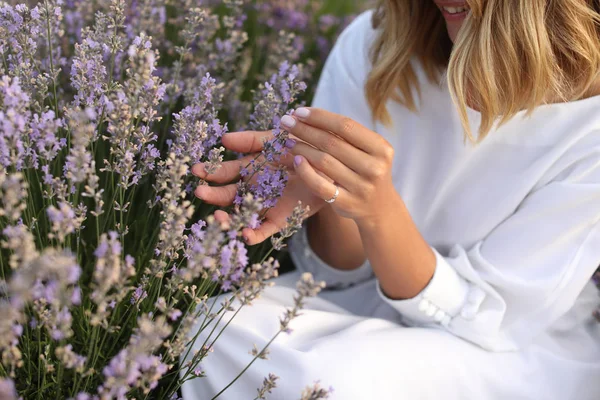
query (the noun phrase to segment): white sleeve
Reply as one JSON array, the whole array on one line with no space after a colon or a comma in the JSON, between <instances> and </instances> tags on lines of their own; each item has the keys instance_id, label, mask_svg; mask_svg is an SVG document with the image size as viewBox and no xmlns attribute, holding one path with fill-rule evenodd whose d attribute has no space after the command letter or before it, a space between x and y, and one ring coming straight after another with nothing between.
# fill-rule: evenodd
<instances>
[{"instance_id":1,"label":"white sleeve","mask_svg":"<svg viewBox=\"0 0 600 400\"><path fill-rule=\"evenodd\" d=\"M470 248L455 245L445 257L435 251L437 264L433 278L425 289L415 298L406 300L393 300L385 296L378 286L379 295L414 325L437 325L486 349L497 351L515 350L529 343L562 315L570 309L600 263L600 145L594 149L584 146L574 148L562 157L568 164L548 182L532 191L524 200L513 214L498 226L485 238ZM599 131L592 134L598 139Z\"/></svg>"},{"instance_id":2,"label":"white sleeve","mask_svg":"<svg viewBox=\"0 0 600 400\"><path fill-rule=\"evenodd\" d=\"M371 24L373 11L367 11L358 16L341 34L335 44L324 66L311 106L349 117L370 129L374 130L374 123L373 116L365 96L364 86L371 68L369 53L370 48L376 33ZM353 60L348 60L349 56Z\"/></svg>"},{"instance_id":3,"label":"white sleeve","mask_svg":"<svg viewBox=\"0 0 600 400\"><path fill-rule=\"evenodd\" d=\"M321 259L312 249L308 240L306 232L306 222L300 231L293 236L289 242L289 252L296 269L302 272L310 272L317 281L325 281L327 290L335 290L344 289L372 279L374 275L370 264L367 259L362 265L355 269L349 270L343 270L334 268Z\"/></svg>"}]
</instances>

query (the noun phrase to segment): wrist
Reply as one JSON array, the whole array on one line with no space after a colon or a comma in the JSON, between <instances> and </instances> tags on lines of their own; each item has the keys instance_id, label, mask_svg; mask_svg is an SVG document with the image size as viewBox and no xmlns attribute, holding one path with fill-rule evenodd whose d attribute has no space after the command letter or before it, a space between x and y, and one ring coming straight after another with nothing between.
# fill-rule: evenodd
<instances>
[{"instance_id":1,"label":"wrist","mask_svg":"<svg viewBox=\"0 0 600 400\"><path fill-rule=\"evenodd\" d=\"M390 196L390 200L386 203L384 207L379 206L375 207L376 212L363 217L355 218L353 219L361 232L369 233L381 229L381 227L391 223L395 223L399 215L406 215L407 212L406 207L401 197L394 191L392 196Z\"/></svg>"}]
</instances>

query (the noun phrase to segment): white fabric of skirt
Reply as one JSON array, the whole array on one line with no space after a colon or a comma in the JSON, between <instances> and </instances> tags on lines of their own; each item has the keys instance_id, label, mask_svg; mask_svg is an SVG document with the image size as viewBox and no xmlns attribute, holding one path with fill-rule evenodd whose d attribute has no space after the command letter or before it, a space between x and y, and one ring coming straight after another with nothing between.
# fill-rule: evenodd
<instances>
[{"instance_id":1,"label":"white fabric of skirt","mask_svg":"<svg viewBox=\"0 0 600 400\"><path fill-rule=\"evenodd\" d=\"M577 308L589 310L590 303L597 303L598 293L590 283L571 312L555 324L554 331L524 350L517 352L490 352L440 329L403 326L397 312L376 294L376 279L369 279L342 290L324 290L317 298L309 299L301 316L291 323L293 330L290 334L282 334L270 345L269 360L259 360L218 399L231 400L254 399L264 377L271 373L279 376L278 385L267 398L273 400L298 400L304 387L318 381L324 388L333 387L331 399L348 400L383 399L438 400L517 400L521 399L558 400L600 400L600 343L594 348L581 349L590 357L569 360L569 352L561 352L561 330L566 332L585 317L577 312ZM279 329L279 320L286 307L292 307L295 283L300 278L300 270L276 278L276 286L270 288L252 306L245 308L235 317L203 364L208 377L191 380L182 387L184 400L199 400L210 399L233 379L253 358L249 353L255 343L260 349ZM600 337L600 324L589 324L588 329L594 331L592 336ZM362 271L352 271L347 278L357 277Z\"/></svg>"}]
</instances>

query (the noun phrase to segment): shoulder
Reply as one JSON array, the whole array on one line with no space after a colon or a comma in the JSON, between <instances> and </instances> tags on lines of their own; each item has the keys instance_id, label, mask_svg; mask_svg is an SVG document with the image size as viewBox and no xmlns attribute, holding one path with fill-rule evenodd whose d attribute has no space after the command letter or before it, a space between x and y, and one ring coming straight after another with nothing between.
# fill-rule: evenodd
<instances>
[{"instance_id":1,"label":"shoulder","mask_svg":"<svg viewBox=\"0 0 600 400\"><path fill-rule=\"evenodd\" d=\"M370 50L377 37L377 31L373 28L372 21L374 10L368 10L359 15L346 27L337 40L327 62L324 73L346 73L356 83L363 83L371 68Z\"/></svg>"},{"instance_id":2,"label":"shoulder","mask_svg":"<svg viewBox=\"0 0 600 400\"><path fill-rule=\"evenodd\" d=\"M374 40L376 35L376 31L373 26L373 15L375 10L371 9L358 15L343 31L338 39L338 45L343 46L360 44L362 46L366 45L368 47Z\"/></svg>"}]
</instances>

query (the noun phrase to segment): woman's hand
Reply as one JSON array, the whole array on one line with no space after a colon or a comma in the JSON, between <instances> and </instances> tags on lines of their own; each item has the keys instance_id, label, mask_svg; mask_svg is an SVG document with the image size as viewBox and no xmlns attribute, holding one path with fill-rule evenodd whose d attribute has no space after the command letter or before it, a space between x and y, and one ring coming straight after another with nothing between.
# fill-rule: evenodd
<instances>
[{"instance_id":1,"label":"woman's hand","mask_svg":"<svg viewBox=\"0 0 600 400\"><path fill-rule=\"evenodd\" d=\"M298 175L312 192L324 200L334 197L336 186L322 175L326 175L339 186L339 194L332 207L341 216L354 219L359 227L366 224L372 225L384 220L403 202L393 186L391 172L394 153L393 147L378 134L346 117L316 108L300 108L295 111L294 116L284 116L281 121L288 131L301 140L291 150L294 155L295 168Z\"/></svg>"},{"instance_id":2,"label":"woman's hand","mask_svg":"<svg viewBox=\"0 0 600 400\"><path fill-rule=\"evenodd\" d=\"M319 174L317 170L334 180L340 187L339 197L331 206L338 214L352 219L356 222L364 250L384 294L393 299L405 299L412 298L422 291L432 279L436 266L436 255L420 233L402 199L393 186L391 173L394 153L392 146L379 135L348 118L315 108L301 108L296 110L294 117L283 117L281 123L293 134L305 143L298 142L292 150L300 162L295 167L298 175L311 190L324 200L331 198L335 192L335 186Z\"/></svg>"},{"instance_id":3,"label":"woman's hand","mask_svg":"<svg viewBox=\"0 0 600 400\"><path fill-rule=\"evenodd\" d=\"M203 185L198 187L195 191L195 195L210 204L224 207L229 206L233 203L237 190L236 182L240 180L240 168L244 167L262 151L264 141L272 138L272 131L263 132L246 131L225 134L222 140L224 146L230 150L242 153L251 153L240 159L224 162L219 170L214 174L208 175L205 170L203 164L197 164L193 166L192 171L195 175L211 183L222 184L227 184L219 187ZM277 205L268 211L260 227L254 230L249 228L244 229L242 233L248 244L253 245L262 242L285 227L287 222L286 218L290 216L300 200L304 206L310 206L309 216L315 214L326 204L322 199L312 193L294 171L292 157L289 153L280 160L280 164L288 167L290 173L288 183L282 197L278 200ZM217 211L214 216L221 221L228 221L228 215L223 211Z\"/></svg>"}]
</instances>

